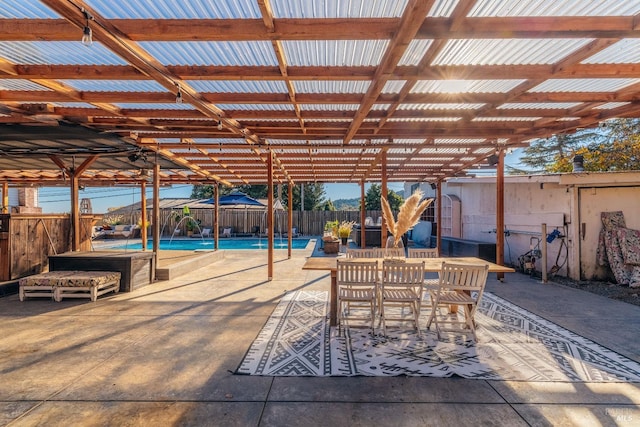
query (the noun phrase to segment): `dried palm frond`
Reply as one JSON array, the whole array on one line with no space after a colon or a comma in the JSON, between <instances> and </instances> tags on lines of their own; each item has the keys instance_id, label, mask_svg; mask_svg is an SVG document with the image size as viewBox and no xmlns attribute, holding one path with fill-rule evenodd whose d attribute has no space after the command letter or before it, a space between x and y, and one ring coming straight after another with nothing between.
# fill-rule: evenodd
<instances>
[{"instance_id":1,"label":"dried palm frond","mask_svg":"<svg viewBox=\"0 0 640 427\"><path fill-rule=\"evenodd\" d=\"M396 225L392 210L386 198L381 196L382 213L385 220L385 223L389 232L393 235L395 235L395 231Z\"/></svg>"},{"instance_id":2,"label":"dried palm frond","mask_svg":"<svg viewBox=\"0 0 640 427\"><path fill-rule=\"evenodd\" d=\"M419 222L422 212L432 203L433 199L429 199L421 201L423 194L421 191L417 191L404 201L399 210L397 222L394 220L393 213L387 200L383 197L381 198L383 213L389 232L394 236L394 245L397 246L402 236Z\"/></svg>"}]
</instances>

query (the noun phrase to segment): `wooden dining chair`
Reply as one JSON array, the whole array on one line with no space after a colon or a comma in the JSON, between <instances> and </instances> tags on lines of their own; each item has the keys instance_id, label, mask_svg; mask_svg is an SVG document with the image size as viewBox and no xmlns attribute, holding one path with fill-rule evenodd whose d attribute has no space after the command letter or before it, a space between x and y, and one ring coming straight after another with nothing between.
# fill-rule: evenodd
<instances>
[{"instance_id":1,"label":"wooden dining chair","mask_svg":"<svg viewBox=\"0 0 640 427\"><path fill-rule=\"evenodd\" d=\"M369 321L372 335L376 332L374 322L376 316L376 312L378 287L378 265L377 261L357 261L346 259L337 259L337 293L338 327L339 335L346 321ZM349 323L349 327L358 326L356 323Z\"/></svg>"},{"instance_id":2,"label":"wooden dining chair","mask_svg":"<svg viewBox=\"0 0 640 427\"><path fill-rule=\"evenodd\" d=\"M427 330L434 322L438 338L441 339L441 332L470 333L477 342L476 329L474 317L483 294L487 279L489 264L466 264L450 262L443 262L439 277L439 283L437 288L429 290L431 302L431 312L427 324ZM449 310L449 305L462 305L464 309L464 320L459 320L457 314L450 315ZM446 314L442 314L438 311L440 306L446 306Z\"/></svg>"},{"instance_id":3,"label":"wooden dining chair","mask_svg":"<svg viewBox=\"0 0 640 427\"><path fill-rule=\"evenodd\" d=\"M376 248L347 248L346 255L347 258L378 258L378 253Z\"/></svg>"},{"instance_id":4,"label":"wooden dining chair","mask_svg":"<svg viewBox=\"0 0 640 427\"><path fill-rule=\"evenodd\" d=\"M416 248L410 247L412 248L408 248L408 258L435 258L439 257L439 253L438 248Z\"/></svg>"},{"instance_id":5,"label":"wooden dining chair","mask_svg":"<svg viewBox=\"0 0 640 427\"><path fill-rule=\"evenodd\" d=\"M438 248L408 248L407 253L408 258L439 258L439 253ZM427 290L438 285L439 281L438 277L434 277L434 273L427 273L424 282L425 290Z\"/></svg>"},{"instance_id":6,"label":"wooden dining chair","mask_svg":"<svg viewBox=\"0 0 640 427\"><path fill-rule=\"evenodd\" d=\"M383 260L382 275L379 294L380 314L380 321L382 325L384 335L386 335L386 321L413 322L416 330L419 332L419 318L422 295L422 290L425 266L424 261L420 263L411 263L399 262L395 260ZM404 313L404 308L409 308L411 317L407 317ZM390 311L389 308L398 308L399 312Z\"/></svg>"}]
</instances>

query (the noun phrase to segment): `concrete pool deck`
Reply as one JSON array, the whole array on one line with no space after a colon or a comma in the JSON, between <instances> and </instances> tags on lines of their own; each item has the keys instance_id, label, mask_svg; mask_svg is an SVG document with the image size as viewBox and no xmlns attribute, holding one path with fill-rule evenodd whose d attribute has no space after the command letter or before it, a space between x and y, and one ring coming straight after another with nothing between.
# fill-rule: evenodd
<instances>
[{"instance_id":1,"label":"concrete pool deck","mask_svg":"<svg viewBox=\"0 0 640 427\"><path fill-rule=\"evenodd\" d=\"M636 425L640 419L640 383L606 383L468 380L459 378L361 377L263 377L232 374L285 292L302 289L328 290L330 281L327 272L301 270L310 250L295 251L291 259L276 253L273 281L267 281L266 252L225 251L224 258L175 278L91 302L76 300L30 300L21 303L15 295L0 299L0 320L4 328L0 346L0 425L16 426L121 425L150 426L305 426L346 425L406 426L425 425L578 425L583 426ZM490 275L487 290L630 358L640 362L640 308L555 284L544 285L526 275L511 273L503 284Z\"/></svg>"}]
</instances>

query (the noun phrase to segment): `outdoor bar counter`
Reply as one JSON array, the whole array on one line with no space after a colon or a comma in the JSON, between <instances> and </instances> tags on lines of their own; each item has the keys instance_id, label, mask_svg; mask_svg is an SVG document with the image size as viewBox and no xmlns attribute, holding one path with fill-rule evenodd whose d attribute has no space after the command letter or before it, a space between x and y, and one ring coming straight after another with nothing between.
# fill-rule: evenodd
<instances>
[{"instance_id":1,"label":"outdoor bar counter","mask_svg":"<svg viewBox=\"0 0 640 427\"><path fill-rule=\"evenodd\" d=\"M125 252L103 251L95 251L91 252L69 252L61 254L49 256L49 271L67 271L72 270L95 271L119 271L121 274L120 291L125 292L129 292L133 290L152 283L154 279L154 259L152 251L129 251Z\"/></svg>"}]
</instances>

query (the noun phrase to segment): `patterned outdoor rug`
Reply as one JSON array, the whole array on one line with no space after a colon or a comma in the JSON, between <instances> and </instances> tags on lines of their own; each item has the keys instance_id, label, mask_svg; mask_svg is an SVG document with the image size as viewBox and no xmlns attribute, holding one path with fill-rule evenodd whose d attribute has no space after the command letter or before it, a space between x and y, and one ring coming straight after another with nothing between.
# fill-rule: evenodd
<instances>
[{"instance_id":1,"label":"patterned outdoor rug","mask_svg":"<svg viewBox=\"0 0 640 427\"><path fill-rule=\"evenodd\" d=\"M388 337L372 336L368 328L347 328L343 335L338 335L337 328L331 329L328 324L328 293L324 291L297 291L285 295L248 351L236 372L240 374L275 376L415 376L448 377L455 375L466 378L500 380L606 382L640 382L640 368L639 364L489 293L484 294L481 306L476 314L478 343L471 342L462 334L443 334L441 341L437 339L436 332L424 329L430 309L428 301L421 317L421 337L411 327L388 326Z\"/></svg>"}]
</instances>

